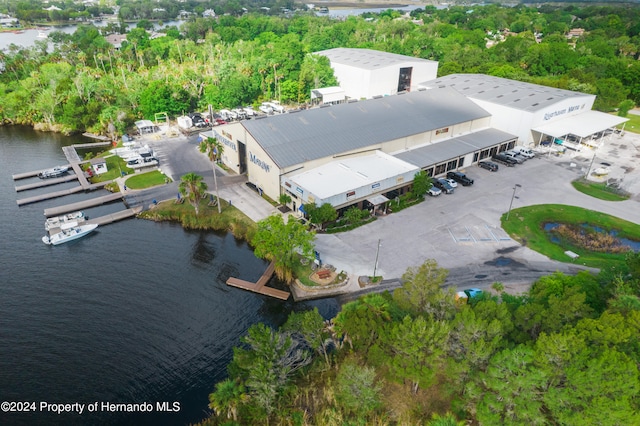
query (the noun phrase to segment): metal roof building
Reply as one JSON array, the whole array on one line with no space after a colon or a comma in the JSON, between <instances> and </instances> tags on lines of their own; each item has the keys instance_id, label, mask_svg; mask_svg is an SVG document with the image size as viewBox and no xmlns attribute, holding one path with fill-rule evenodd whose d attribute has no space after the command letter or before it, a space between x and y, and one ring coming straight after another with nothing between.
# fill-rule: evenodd
<instances>
[{"instance_id":1,"label":"metal roof building","mask_svg":"<svg viewBox=\"0 0 640 426\"><path fill-rule=\"evenodd\" d=\"M340 85L345 91L347 96L352 99L368 99L378 96L392 95L405 91L412 91L417 89L420 82L437 78L438 62L424 59L369 49L347 48L335 48L316 52L315 54L326 56L329 60Z\"/></svg>"},{"instance_id":2,"label":"metal roof building","mask_svg":"<svg viewBox=\"0 0 640 426\"><path fill-rule=\"evenodd\" d=\"M247 132L256 140L270 158L281 168L285 168L310 161L372 146L376 146L386 142L421 134L445 127L480 119L490 119L490 114L452 89L414 92L360 102L354 102L323 108L319 108L246 121L242 123Z\"/></svg>"},{"instance_id":3,"label":"metal roof building","mask_svg":"<svg viewBox=\"0 0 640 426\"><path fill-rule=\"evenodd\" d=\"M328 202L338 209L355 204L374 205L386 195L408 190L416 171L423 169L430 175L437 175L469 165L490 154L489 149L495 151L507 149L515 145L516 136L490 129L491 114L451 88L410 92L399 95L292 112L243 121L217 127L202 135L216 137L225 147L221 158L227 167L239 174L247 174L250 182L263 193L276 200L283 194L289 194L292 199L291 207L296 210L303 204L313 202Z\"/></svg>"},{"instance_id":4,"label":"metal roof building","mask_svg":"<svg viewBox=\"0 0 640 426\"><path fill-rule=\"evenodd\" d=\"M521 142L525 144L538 144L544 136L568 136L575 134L575 129L580 127L592 129L595 123L599 123L600 127L590 132L588 136L602 132L611 126L623 123L628 120L620 117L612 120L610 115L592 110L596 96L588 94L502 78L479 74L453 74L421 83L420 87L430 89L452 88L493 114L492 127L518 135ZM545 128L552 128L555 133L551 135L545 132Z\"/></svg>"}]
</instances>

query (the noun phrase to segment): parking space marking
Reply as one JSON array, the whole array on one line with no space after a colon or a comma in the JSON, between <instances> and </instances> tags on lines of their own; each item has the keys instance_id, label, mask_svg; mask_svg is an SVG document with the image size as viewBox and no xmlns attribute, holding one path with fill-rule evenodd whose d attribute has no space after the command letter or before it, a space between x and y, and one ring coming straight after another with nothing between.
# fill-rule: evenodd
<instances>
[{"instance_id":1,"label":"parking space marking","mask_svg":"<svg viewBox=\"0 0 640 426\"><path fill-rule=\"evenodd\" d=\"M481 225L450 227L445 227L455 243L469 242L478 243L495 242L510 241L511 239L507 233L499 227L486 224Z\"/></svg>"}]
</instances>

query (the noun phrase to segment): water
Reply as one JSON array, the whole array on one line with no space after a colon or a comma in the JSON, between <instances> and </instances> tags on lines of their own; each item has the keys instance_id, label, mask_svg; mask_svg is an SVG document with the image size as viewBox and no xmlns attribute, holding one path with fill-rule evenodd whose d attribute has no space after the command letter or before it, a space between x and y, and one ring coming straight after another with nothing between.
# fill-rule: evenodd
<instances>
[{"instance_id":1,"label":"water","mask_svg":"<svg viewBox=\"0 0 640 426\"><path fill-rule=\"evenodd\" d=\"M616 230L612 230L607 233L615 237L619 241L622 246L627 246L632 250L637 252L640 251L640 241L637 241L617 236L619 232ZM559 223L549 222L550 223L545 223L543 229L551 236L550 240L555 243L560 243L560 239L552 234L551 231L556 228L560 225ZM581 226L586 229L590 229L600 233L608 232L604 228L593 226L586 224L582 224Z\"/></svg>"},{"instance_id":2,"label":"water","mask_svg":"<svg viewBox=\"0 0 640 426\"><path fill-rule=\"evenodd\" d=\"M78 194L18 208L15 200L35 193L16 193L13 187L30 181L12 181L11 174L46 168L66 162L60 146L88 140L34 132L20 127L0 128L0 281L0 400L16 401L44 402L59 403L90 402L137 403L147 402L155 405L157 401L178 402L181 409L176 413L119 414L106 412L61 415L42 413L0 413L0 424L186 424L206 417L208 396L216 383L226 377L226 367L232 356L232 348L253 323L262 322L275 326L282 324L290 311L307 309L317 306L325 317L333 316L339 307L333 299L298 304L278 301L226 286L225 281L231 275L250 280L257 280L267 263L255 257L247 245L229 235L209 232L186 232L178 225L131 219L101 227L93 234L77 241L54 247L43 244L40 239L44 232L43 209L103 194ZM123 205L118 202L87 210L88 216L98 216L122 209ZM53 186L57 190L74 183Z\"/></svg>"}]
</instances>

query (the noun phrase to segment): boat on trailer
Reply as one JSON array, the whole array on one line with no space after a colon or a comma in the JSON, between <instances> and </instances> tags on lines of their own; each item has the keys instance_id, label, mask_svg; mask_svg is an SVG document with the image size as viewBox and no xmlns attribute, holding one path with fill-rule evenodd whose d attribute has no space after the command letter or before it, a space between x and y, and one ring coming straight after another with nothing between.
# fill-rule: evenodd
<instances>
[{"instance_id":1,"label":"boat on trailer","mask_svg":"<svg viewBox=\"0 0 640 426\"><path fill-rule=\"evenodd\" d=\"M45 222L45 229L48 231L57 228L61 228L65 224L73 222L83 222L87 219L82 211L78 211L55 217L47 218Z\"/></svg>"},{"instance_id":2,"label":"boat on trailer","mask_svg":"<svg viewBox=\"0 0 640 426\"><path fill-rule=\"evenodd\" d=\"M54 168L44 170L39 173L38 172L38 177L42 179L49 178L59 177L67 173L69 169L67 166L58 166L56 167L52 167Z\"/></svg>"},{"instance_id":3,"label":"boat on trailer","mask_svg":"<svg viewBox=\"0 0 640 426\"><path fill-rule=\"evenodd\" d=\"M99 226L96 224L88 224L80 225L76 222L71 222L61 226L61 231L50 236L41 237L43 242L48 245L57 245L78 239L83 237L95 230Z\"/></svg>"}]
</instances>

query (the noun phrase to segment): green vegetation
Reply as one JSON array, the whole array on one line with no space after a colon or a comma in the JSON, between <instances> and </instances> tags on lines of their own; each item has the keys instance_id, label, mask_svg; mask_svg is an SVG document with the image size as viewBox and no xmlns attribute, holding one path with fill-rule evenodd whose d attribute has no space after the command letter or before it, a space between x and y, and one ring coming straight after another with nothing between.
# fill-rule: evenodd
<instances>
[{"instance_id":1,"label":"green vegetation","mask_svg":"<svg viewBox=\"0 0 640 426\"><path fill-rule=\"evenodd\" d=\"M164 184L169 183L169 178L158 170L154 170L149 172L136 174L128 178L125 182L128 188L133 189L143 189Z\"/></svg>"},{"instance_id":2,"label":"green vegetation","mask_svg":"<svg viewBox=\"0 0 640 426\"><path fill-rule=\"evenodd\" d=\"M634 133L640 133L640 115L630 114L625 117L629 119L629 121L625 123L624 124L624 131L628 131ZM623 125L617 126L622 129Z\"/></svg>"},{"instance_id":3,"label":"green vegetation","mask_svg":"<svg viewBox=\"0 0 640 426\"><path fill-rule=\"evenodd\" d=\"M113 180L120 177L124 174L125 175L132 174L135 172L127 166L125 161L118 156L114 155L109 155L104 157L105 163L106 161L107 172L103 173L99 175L95 175L90 179L94 183L108 181ZM87 165L87 169L91 166Z\"/></svg>"},{"instance_id":4,"label":"green vegetation","mask_svg":"<svg viewBox=\"0 0 640 426\"><path fill-rule=\"evenodd\" d=\"M532 249L556 260L567 262L572 260L563 252L570 250L580 256L578 260L581 264L597 268L612 267L619 267L624 263L625 255L620 253L609 253L590 250L588 247L575 245L563 238L560 243L551 242L551 237L543 228L545 223L574 224L587 224L601 228L608 231L613 230L618 231L618 236L640 241L640 225L629 222L606 214L568 205L536 205L512 210L508 222L505 215L502 216L502 226L513 238Z\"/></svg>"},{"instance_id":5,"label":"green vegetation","mask_svg":"<svg viewBox=\"0 0 640 426\"><path fill-rule=\"evenodd\" d=\"M573 276L556 273L537 280L526 294L515 296L504 293L493 297L486 293L471 304L455 303L455 288L441 288L448 273L431 260L406 272L403 286L393 293L371 294L346 304L331 322L324 321L316 309L291 314L286 323L277 329L260 324L251 327L236 349L229 370L229 378L213 387L209 399L216 414L202 424L315 424L369 424L386 425L423 424L430 426L473 424L508 425L535 424L640 424L640 346L636 340L640 330L640 254L629 254L621 269L604 271L597 276L585 271Z\"/></svg>"},{"instance_id":6,"label":"green vegetation","mask_svg":"<svg viewBox=\"0 0 640 426\"><path fill-rule=\"evenodd\" d=\"M146 219L158 221L171 221L180 223L186 229L207 229L217 231L227 231L232 233L236 238L250 241L256 230L256 224L242 212L229 204L224 200L219 200L222 204L222 213L217 213L217 207L209 205L209 199L205 197L199 200L199 215L196 216L193 206L183 203L176 203L176 200L161 201L155 208L148 210L142 212L139 217Z\"/></svg>"},{"instance_id":7,"label":"green vegetation","mask_svg":"<svg viewBox=\"0 0 640 426\"><path fill-rule=\"evenodd\" d=\"M272 215L258 222L256 231L251 241L255 249L254 254L258 257L275 262L275 271L277 278L290 283L293 279L293 271L300 263L300 258L313 259L315 233L307 230L306 226L301 223L293 216L289 216L286 223L281 215Z\"/></svg>"},{"instance_id":8,"label":"green vegetation","mask_svg":"<svg viewBox=\"0 0 640 426\"><path fill-rule=\"evenodd\" d=\"M244 2L234 0L214 5L221 17L204 19L194 14L178 28L164 28L166 36L152 39L146 31L149 21L139 21L139 27L130 30L121 48L116 50L104 37L123 30L123 25L117 24L99 28L82 24L74 34L52 31L48 38L54 43L51 50L44 41L29 48L13 47L2 54L4 70L0 75L0 119L12 123L37 125L41 129L68 133L86 130L112 136L124 133L139 118L153 118L152 113L165 112L171 117L195 110L205 111L209 104L218 109L254 104L273 99L292 105L308 104L312 88L331 86L337 83L326 57L310 53L336 47L357 47L374 49L439 61L439 75L455 73L481 73L597 95L595 109L614 112L626 99L640 105L640 65L638 61L640 9L626 6L556 5L505 7L496 4L455 6L441 10L429 6L412 12L412 17L423 21L424 25L397 19L399 13L392 11L338 20L301 13L288 17L251 13L236 16ZM174 13L178 5L171 2L123 1L119 3L121 19L167 19L161 13ZM54 14L18 1L4 6L11 13L26 9ZM586 34L568 41L566 36L571 28L584 28ZM183 4L200 14L207 4ZM292 8L288 3L277 3L270 13L279 13L280 6ZM259 7L255 3L245 5L250 11ZM88 13L93 16L99 11L94 8Z\"/></svg>"},{"instance_id":9,"label":"green vegetation","mask_svg":"<svg viewBox=\"0 0 640 426\"><path fill-rule=\"evenodd\" d=\"M186 197L189 202L194 208L197 217L199 213L199 206L202 199L206 197L207 184L203 180L202 176L192 173L187 173L181 177L181 181L179 187L180 194Z\"/></svg>"},{"instance_id":10,"label":"green vegetation","mask_svg":"<svg viewBox=\"0 0 640 426\"><path fill-rule=\"evenodd\" d=\"M605 182L593 182L581 179L572 182L573 187L577 190L592 197L608 201L623 201L628 199L629 195L622 194L617 190L608 186Z\"/></svg>"}]
</instances>

